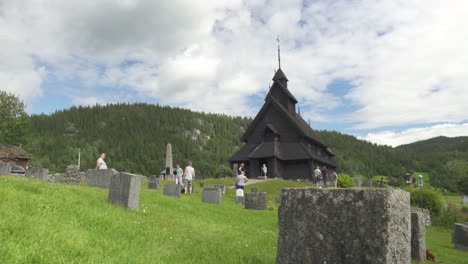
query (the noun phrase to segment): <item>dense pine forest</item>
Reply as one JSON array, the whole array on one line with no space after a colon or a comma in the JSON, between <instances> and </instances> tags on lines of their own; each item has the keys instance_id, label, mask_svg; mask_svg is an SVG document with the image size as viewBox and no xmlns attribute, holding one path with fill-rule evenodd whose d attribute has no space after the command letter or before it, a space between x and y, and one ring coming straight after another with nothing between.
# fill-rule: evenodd
<instances>
[{"instance_id":1,"label":"dense pine forest","mask_svg":"<svg viewBox=\"0 0 468 264\"><path fill-rule=\"evenodd\" d=\"M81 170L94 168L96 159L101 152L107 153L106 160L110 168L148 175L159 174L165 166L165 152L167 142L172 144L174 162L182 165L191 160L204 177L216 177L221 175L221 165L225 165L226 173L230 173L228 158L242 146L240 137L252 120L248 118L234 117L223 115L193 112L189 110L164 106L140 103L136 104L113 104L105 106L75 107L48 115L34 115L30 117L30 131L26 148L32 155L32 166L48 167L52 171L62 171L69 164L77 164L79 148L81 151ZM450 138L441 137L394 148L370 143L342 133L331 131L316 131L335 153L339 172L354 176L369 177L380 175L392 177L396 182L403 182L405 173L419 171L430 172L433 185L457 191L457 185L468 173L468 137Z\"/></svg>"}]
</instances>

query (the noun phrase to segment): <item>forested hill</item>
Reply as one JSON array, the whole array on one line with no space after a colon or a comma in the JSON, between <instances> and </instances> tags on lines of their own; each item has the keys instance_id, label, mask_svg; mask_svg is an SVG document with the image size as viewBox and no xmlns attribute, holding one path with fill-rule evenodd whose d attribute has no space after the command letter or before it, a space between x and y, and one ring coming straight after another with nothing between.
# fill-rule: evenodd
<instances>
[{"instance_id":1,"label":"forested hill","mask_svg":"<svg viewBox=\"0 0 468 264\"><path fill-rule=\"evenodd\" d=\"M224 115L197 113L189 110L141 103L142 104L115 104L104 106L82 107L75 107L49 115L37 115L31 116L30 138L26 147L33 156L32 165L47 167L52 171L61 171L69 164L76 164L78 157L78 149L81 148L81 169L94 168L99 154L104 151L107 155L106 160L109 166L116 169L148 175L157 174L165 168L165 160L166 144L171 142L174 162L181 162L182 167L189 159L197 163L197 168L213 172L218 172L221 164L228 165L227 160L234 151L238 150L240 145L239 138L251 120L247 118L231 117Z\"/></svg>"},{"instance_id":2,"label":"forested hill","mask_svg":"<svg viewBox=\"0 0 468 264\"><path fill-rule=\"evenodd\" d=\"M111 168L147 175L156 174L164 169L166 143L172 143L174 161L184 164L189 160L194 161L198 170L207 176L215 176L220 174L220 168L223 163L228 170L228 158L241 147L240 137L252 120L248 118L234 117L223 115L200 113L184 109L139 103L140 104L114 104L105 106L75 107L48 115L31 115L30 135L26 149L33 155L32 166L48 167L52 171L63 171L66 165L76 163L78 158L78 149L81 148L81 169L93 168L100 152L107 152L106 161ZM436 138L395 148L370 143L342 133L331 131L315 131L335 153L339 172L368 177L379 175L391 176L402 180L406 172L426 171L431 173L431 180L436 185L456 191L456 183L464 174L468 175L468 137L454 138Z\"/></svg>"},{"instance_id":3,"label":"forested hill","mask_svg":"<svg viewBox=\"0 0 468 264\"><path fill-rule=\"evenodd\" d=\"M452 138L444 137L438 137L427 140L421 141L406 145L399 146L395 149L408 153L421 169L430 173L431 177L431 182L435 185L451 190L456 190L463 180L468 180L468 137L456 137Z\"/></svg>"}]
</instances>

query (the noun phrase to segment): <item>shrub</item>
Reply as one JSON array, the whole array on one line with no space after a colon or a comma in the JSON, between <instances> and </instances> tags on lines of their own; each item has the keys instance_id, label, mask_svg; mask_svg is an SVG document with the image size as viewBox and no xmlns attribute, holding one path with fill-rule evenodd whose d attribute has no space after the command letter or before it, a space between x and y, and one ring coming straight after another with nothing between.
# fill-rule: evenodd
<instances>
[{"instance_id":1,"label":"shrub","mask_svg":"<svg viewBox=\"0 0 468 264\"><path fill-rule=\"evenodd\" d=\"M355 187L355 183L354 178L353 178L346 174L341 174L338 176L337 183L337 187L344 188L346 188Z\"/></svg>"},{"instance_id":2,"label":"shrub","mask_svg":"<svg viewBox=\"0 0 468 264\"><path fill-rule=\"evenodd\" d=\"M425 187L422 191L422 196L420 188L407 188L406 190L410 192L411 198L411 205L417 207L421 207L421 197L422 199L422 207L430 210L432 215L441 213L444 207L445 202L441 191L435 188L431 187Z\"/></svg>"},{"instance_id":3,"label":"shrub","mask_svg":"<svg viewBox=\"0 0 468 264\"><path fill-rule=\"evenodd\" d=\"M433 216L432 220L432 224L435 226L447 227L448 228L453 228L454 224L462 221L462 217L458 214L453 210L453 209L449 208L448 209L443 211L438 215Z\"/></svg>"}]
</instances>

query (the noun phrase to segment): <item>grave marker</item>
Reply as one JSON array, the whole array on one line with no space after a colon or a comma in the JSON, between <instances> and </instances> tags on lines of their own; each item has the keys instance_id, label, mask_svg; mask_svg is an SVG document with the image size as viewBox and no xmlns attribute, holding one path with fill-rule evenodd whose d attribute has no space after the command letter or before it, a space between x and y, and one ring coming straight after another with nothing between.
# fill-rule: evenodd
<instances>
[{"instance_id":1,"label":"grave marker","mask_svg":"<svg viewBox=\"0 0 468 264\"><path fill-rule=\"evenodd\" d=\"M92 187L105 188L109 188L111 180L111 178L115 175L119 174L119 172L113 169L105 169L101 170L94 170L88 171L88 175L85 177L87 178L88 186Z\"/></svg>"},{"instance_id":2,"label":"grave marker","mask_svg":"<svg viewBox=\"0 0 468 264\"><path fill-rule=\"evenodd\" d=\"M454 231L452 237L452 241L455 245L455 248L460 249L467 251L468 251L468 223L455 223L455 226Z\"/></svg>"},{"instance_id":3,"label":"grave marker","mask_svg":"<svg viewBox=\"0 0 468 264\"><path fill-rule=\"evenodd\" d=\"M224 195L225 193L225 185L213 185L213 188L219 188L220 189L222 194Z\"/></svg>"},{"instance_id":4,"label":"grave marker","mask_svg":"<svg viewBox=\"0 0 468 264\"><path fill-rule=\"evenodd\" d=\"M47 168L41 168L31 167L33 168L28 168L28 170L26 172L26 176L29 177L42 180L47 180L49 171Z\"/></svg>"},{"instance_id":5,"label":"grave marker","mask_svg":"<svg viewBox=\"0 0 468 264\"><path fill-rule=\"evenodd\" d=\"M416 260L422 262L426 261L426 242L425 244L426 236L426 228L425 217L424 213L418 211L414 211L416 212L411 212L411 257Z\"/></svg>"},{"instance_id":6,"label":"grave marker","mask_svg":"<svg viewBox=\"0 0 468 264\"><path fill-rule=\"evenodd\" d=\"M279 229L277 257L277 263L366 263L381 264L400 263L409 264L411 260L411 231L410 198L409 193L402 190L386 189L326 189L304 188L283 188L282 201L279 211Z\"/></svg>"},{"instance_id":7,"label":"grave marker","mask_svg":"<svg viewBox=\"0 0 468 264\"><path fill-rule=\"evenodd\" d=\"M268 201L266 192L253 192L249 193L245 193L245 209L263 210L267 210Z\"/></svg>"},{"instance_id":8,"label":"grave marker","mask_svg":"<svg viewBox=\"0 0 468 264\"><path fill-rule=\"evenodd\" d=\"M141 182L142 177L138 175L123 172L112 176L109 187L109 202L113 204L117 204L126 208L134 210L138 209L139 205Z\"/></svg>"},{"instance_id":9,"label":"grave marker","mask_svg":"<svg viewBox=\"0 0 468 264\"><path fill-rule=\"evenodd\" d=\"M167 196L172 196L178 198L180 198L181 194L181 187L180 185L172 184L165 184L163 194Z\"/></svg>"},{"instance_id":10,"label":"grave marker","mask_svg":"<svg viewBox=\"0 0 468 264\"><path fill-rule=\"evenodd\" d=\"M154 175L150 177L148 181L148 189L159 189L160 183L159 177L158 177L155 175Z\"/></svg>"},{"instance_id":11,"label":"grave marker","mask_svg":"<svg viewBox=\"0 0 468 264\"><path fill-rule=\"evenodd\" d=\"M206 188L203 190L202 197L202 202L206 203L217 204L221 204L221 196L222 198L221 190L218 188Z\"/></svg>"},{"instance_id":12,"label":"grave marker","mask_svg":"<svg viewBox=\"0 0 468 264\"><path fill-rule=\"evenodd\" d=\"M241 189L237 189L236 192L236 204L245 204L245 202L244 191Z\"/></svg>"}]
</instances>

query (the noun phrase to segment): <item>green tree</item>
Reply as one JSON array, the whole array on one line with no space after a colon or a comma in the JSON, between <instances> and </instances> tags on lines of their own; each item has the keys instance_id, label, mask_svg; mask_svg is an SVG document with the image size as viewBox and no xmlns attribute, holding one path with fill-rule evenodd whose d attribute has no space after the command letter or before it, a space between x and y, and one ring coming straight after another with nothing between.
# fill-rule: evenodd
<instances>
[{"instance_id":1,"label":"green tree","mask_svg":"<svg viewBox=\"0 0 468 264\"><path fill-rule=\"evenodd\" d=\"M0 90L0 143L16 145L23 144L25 143L28 130L29 119L25 111L25 105L23 101L13 94Z\"/></svg>"}]
</instances>

